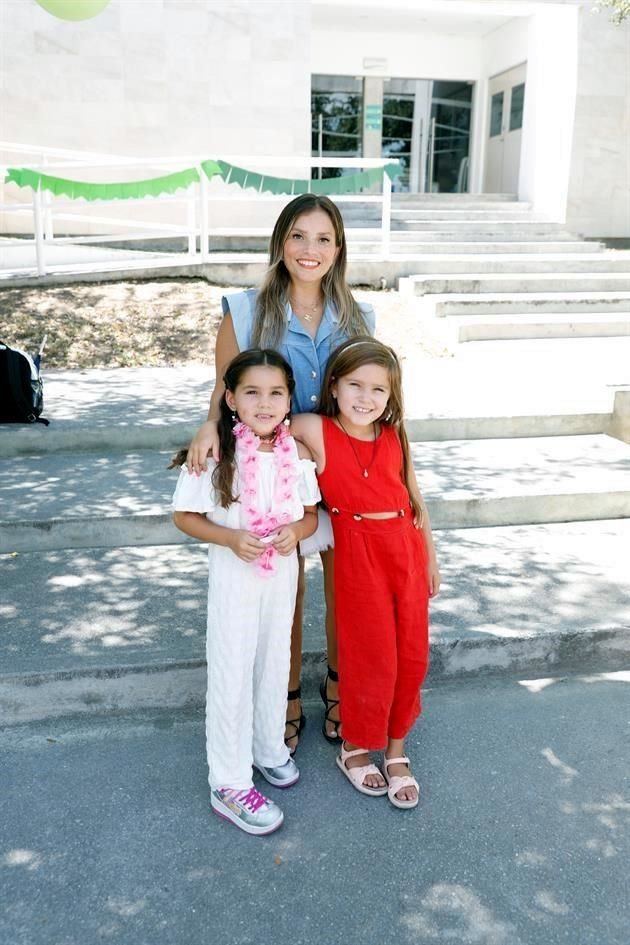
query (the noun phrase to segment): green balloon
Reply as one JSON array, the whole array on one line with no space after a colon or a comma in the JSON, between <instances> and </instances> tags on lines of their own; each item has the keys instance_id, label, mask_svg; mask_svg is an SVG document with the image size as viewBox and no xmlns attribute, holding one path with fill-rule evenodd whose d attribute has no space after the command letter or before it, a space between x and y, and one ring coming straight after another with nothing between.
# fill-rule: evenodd
<instances>
[{"instance_id":1,"label":"green balloon","mask_svg":"<svg viewBox=\"0 0 630 945\"><path fill-rule=\"evenodd\" d=\"M110 0L37 0L38 4L49 13L63 20L76 21L85 20L96 16L107 6Z\"/></svg>"}]
</instances>

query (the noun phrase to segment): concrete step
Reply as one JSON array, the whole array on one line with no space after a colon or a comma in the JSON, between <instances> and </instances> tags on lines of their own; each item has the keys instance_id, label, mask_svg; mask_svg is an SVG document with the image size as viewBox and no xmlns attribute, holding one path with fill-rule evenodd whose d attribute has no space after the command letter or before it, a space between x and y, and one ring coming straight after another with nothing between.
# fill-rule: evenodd
<instances>
[{"instance_id":1,"label":"concrete step","mask_svg":"<svg viewBox=\"0 0 630 945\"><path fill-rule=\"evenodd\" d=\"M620 272L595 273L591 272L558 272L534 273L523 272L503 273L446 273L438 275L418 275L399 282L399 291L419 295L452 293L456 294L513 293L585 293L630 292L630 272L626 271Z\"/></svg>"},{"instance_id":2,"label":"concrete step","mask_svg":"<svg viewBox=\"0 0 630 945\"><path fill-rule=\"evenodd\" d=\"M479 212L507 212L531 211L532 207L531 203L524 201L517 201L514 195L426 194L392 193L391 205L394 212L407 210L436 212L454 210L469 210ZM380 212L380 204L365 200L355 200L348 202L341 200L338 205L343 218L364 214L372 214Z\"/></svg>"},{"instance_id":3,"label":"concrete step","mask_svg":"<svg viewBox=\"0 0 630 945\"><path fill-rule=\"evenodd\" d=\"M98 283L106 279L204 278L212 284L240 287L250 287L260 283L267 268L267 252L213 252L205 261L182 254L167 253L163 255L137 254L135 258L120 251L116 261L110 262L85 254L86 247L74 247L62 257L50 258L47 264L54 268L43 276L36 276L34 254L28 254L0 274L2 288L23 288ZM388 286L394 285L399 278L417 273L414 257L394 242L392 251L383 259L380 242L370 240L365 253L352 252L349 257L348 280L352 286L380 286L384 277ZM574 240L569 242L550 240L548 245L540 241L504 240L500 243L474 242L461 242L461 234L450 233L438 238L431 234L424 234L420 245L413 234L410 249L420 250L424 253L442 253L448 249L477 252L485 245L491 245L496 252L512 252L516 249L528 249L534 252L546 252L547 248L570 253L592 252L593 244Z\"/></svg>"},{"instance_id":4,"label":"concrete step","mask_svg":"<svg viewBox=\"0 0 630 945\"><path fill-rule=\"evenodd\" d=\"M419 408L426 405L434 371L426 371L422 379L422 387L408 393L407 401L415 405L415 416L406 420L409 438L415 441L581 435L607 433L611 423L613 394L594 386L580 391L537 389L537 397L526 397L523 391L504 392L500 404L471 389L465 399L460 391L445 392L440 399L440 408L423 417ZM129 451L152 451L156 455L167 445L169 450L163 453L162 460L189 442L200 424L178 423L149 427L131 422L121 425L113 421L87 431L80 422L60 420L51 427L8 425L0 427L0 462L25 457L37 457L76 452L110 451L115 455ZM448 362L440 366L446 371ZM505 359L505 350L498 354ZM473 341L466 347L475 348ZM489 341L483 347L492 347Z\"/></svg>"},{"instance_id":5,"label":"concrete step","mask_svg":"<svg viewBox=\"0 0 630 945\"><path fill-rule=\"evenodd\" d=\"M389 245L389 255L397 260L414 260L416 267L411 274L446 272L468 272L503 271L500 260L505 256L514 260L512 265L506 264L506 271L528 272L548 271L546 261L551 249L558 258L557 269L568 272L574 268L569 262L574 256L591 255L592 243L581 243L576 240L565 242L517 242L489 243L477 242L459 243L452 239L439 241L418 239L412 234L396 233ZM382 244L380 239L352 238L348 243L348 256L351 263L355 254L379 254ZM489 256L496 257L496 268L489 262L490 269L486 270L486 260ZM448 260L454 257L462 260L450 270ZM605 272L618 270L625 271L622 266L603 267ZM475 262L465 263L468 255L474 258ZM595 272L600 268L593 263L590 271ZM432 269L431 260L436 260L436 268ZM581 272L581 266L577 265L577 270ZM566 259L570 265L563 265Z\"/></svg>"},{"instance_id":6,"label":"concrete step","mask_svg":"<svg viewBox=\"0 0 630 945\"><path fill-rule=\"evenodd\" d=\"M503 341L473 341L455 348L451 358L403 366L403 376L414 381L405 389L405 402L409 415L423 421L452 422L459 431L466 418L480 424L484 418L501 422L514 418L518 425L527 414L541 424L547 419L563 417L568 422L579 418L613 411L615 388L630 388L630 338L529 339L507 343ZM541 425L539 435L570 433L570 429L544 430ZM446 438L468 438L471 434L465 430ZM423 298L416 305L427 304ZM461 317L465 325L470 318Z\"/></svg>"},{"instance_id":7,"label":"concrete step","mask_svg":"<svg viewBox=\"0 0 630 945\"><path fill-rule=\"evenodd\" d=\"M415 298L402 307L393 337L382 313L377 319L377 333L383 340L396 346L402 329L406 336L403 380L406 409L412 436L421 439L580 434L603 432L613 410L614 387L630 384L630 339L584 339L501 342L473 342L455 347L452 357L423 356L420 341L432 325L441 328L446 322L427 319L418 311L427 301ZM173 450L187 444L204 417L213 379L211 368L197 363L169 367L101 369L78 371L45 370L45 412L51 426L0 424L0 458L59 452L131 452L135 450ZM378 312L379 300L359 290L357 297L373 300Z\"/></svg>"},{"instance_id":8,"label":"concrete step","mask_svg":"<svg viewBox=\"0 0 630 945\"><path fill-rule=\"evenodd\" d=\"M553 275L558 277L562 274L575 273L593 274L600 273L620 273L630 277L630 252L618 251L585 252L577 254L561 253L501 253L493 251L486 253L435 253L415 256L419 263L418 274L419 279L433 278L439 274L441 278L452 280L486 278L491 274L499 274L503 277L508 274L517 274L528 277L532 274ZM401 289L410 287L408 282ZM413 276L410 282L416 283ZM396 244L397 248L405 244Z\"/></svg>"},{"instance_id":9,"label":"concrete step","mask_svg":"<svg viewBox=\"0 0 630 945\"><path fill-rule=\"evenodd\" d=\"M412 443L415 470L436 528L458 528L630 517L630 447L606 435L574 436ZM139 452L133 453L52 454L41 457L22 457L0 462L0 552L47 550L179 543L185 538L171 525L169 507L177 473L166 470L168 453Z\"/></svg>"},{"instance_id":10,"label":"concrete step","mask_svg":"<svg viewBox=\"0 0 630 945\"><path fill-rule=\"evenodd\" d=\"M83 520L87 523L91 518L162 514L167 509L180 471L167 468L172 454L168 451L137 450L128 452L87 451L79 453L65 452L19 457L0 461L0 517L3 523L25 521L36 523L50 518L58 520Z\"/></svg>"},{"instance_id":11,"label":"concrete step","mask_svg":"<svg viewBox=\"0 0 630 945\"><path fill-rule=\"evenodd\" d=\"M172 254L154 258L149 262L141 260L131 261L122 258L116 265L96 262L63 265L41 277L28 268L20 272L14 271L0 277L3 288L21 288L96 283L111 279L202 278L213 284L237 287L250 287L260 283L267 268L267 253L213 253L206 262L193 261L188 257L173 258ZM388 287L396 286L398 279L415 274L418 269L414 255L406 251L408 247L395 247L383 260L380 244L374 243L361 254L355 250L349 255L348 280L350 285L381 288L384 280ZM421 246L422 252L442 252L447 244L428 241ZM577 242L567 252L583 252L583 244ZM454 240L451 245L466 249ZM480 244L469 244L477 249Z\"/></svg>"},{"instance_id":12,"label":"concrete step","mask_svg":"<svg viewBox=\"0 0 630 945\"><path fill-rule=\"evenodd\" d=\"M196 545L34 553L3 557L1 564L8 577L0 639L0 710L5 724L39 718L120 708L155 704L173 706L202 701L205 688L204 645L207 584L205 548ZM622 668L630 643L630 600L626 591L630 521L617 521L437 532L436 538L443 580L442 592L431 604L431 680L484 671L557 673L575 666L584 670L598 661L608 669ZM303 685L306 698L313 696L322 673L324 608L319 558L307 558Z\"/></svg>"},{"instance_id":13,"label":"concrete step","mask_svg":"<svg viewBox=\"0 0 630 945\"><path fill-rule=\"evenodd\" d=\"M510 414L508 410L498 415L489 408L486 414L471 416L462 415L441 417L437 416L409 419L406 425L411 442L425 442L429 441L506 439L528 437L555 437L612 434L612 418L610 413L601 412L581 413L524 413L516 415ZM470 342L471 347L478 342Z\"/></svg>"},{"instance_id":14,"label":"concrete step","mask_svg":"<svg viewBox=\"0 0 630 945\"><path fill-rule=\"evenodd\" d=\"M461 205L482 206L486 204L493 206L504 203L512 206L516 203L520 206L531 207L526 201L520 202L515 194L503 193L481 193L477 194L469 193L409 193L393 192L392 197L392 204L396 206L405 205L417 206L426 204L431 205Z\"/></svg>"},{"instance_id":15,"label":"concrete step","mask_svg":"<svg viewBox=\"0 0 630 945\"><path fill-rule=\"evenodd\" d=\"M540 437L478 440L454 440L435 443L411 443L417 479L429 505L435 508L435 527L448 528L474 527L485 525L508 525L630 517L630 446L605 435L586 436Z\"/></svg>"},{"instance_id":16,"label":"concrete step","mask_svg":"<svg viewBox=\"0 0 630 945\"><path fill-rule=\"evenodd\" d=\"M514 340L531 339L617 337L630 336L630 312L613 317L601 313L598 318L590 315L560 314L536 315L527 316L521 315L516 318L493 317L490 321L483 321L477 316L457 316L447 319L447 324L452 325L455 338L459 342L491 340Z\"/></svg>"},{"instance_id":17,"label":"concrete step","mask_svg":"<svg viewBox=\"0 0 630 945\"><path fill-rule=\"evenodd\" d=\"M555 254L560 264L567 254L583 254L595 262L598 255L597 250L604 248L603 244L594 241L584 242L575 238L563 241L544 240L519 242L511 239L503 242L460 241L456 235L450 234L437 241L418 231L395 230L391 233L390 252L397 254L404 253L415 253L419 263L417 272L424 271L423 263L428 254L429 259L438 254L445 256L444 268L435 269L427 268L429 272L469 270L480 272L487 271L502 271L500 266L495 270L491 260L487 262L488 253L493 256L514 255L515 271L528 271L529 267L526 254ZM270 234L258 235L245 231L241 234L213 235L210 240L210 252L222 254L241 252L265 254L268 248ZM381 242L376 226L364 230L364 222L360 220L356 230L347 230L349 256L356 254L380 254ZM621 252L617 252L618 260L611 267L594 265L593 271L599 268L626 271ZM466 263L466 258L470 253L476 262L471 266ZM518 268L518 260L523 258L523 269ZM562 264L560 270L571 271ZM612 253L606 256L612 262ZM533 267L531 271L540 271Z\"/></svg>"},{"instance_id":18,"label":"concrete step","mask_svg":"<svg viewBox=\"0 0 630 945\"><path fill-rule=\"evenodd\" d=\"M533 222L546 222L536 220L531 211L518 205L504 206L498 205L486 208L457 207L440 205L440 208L411 207L407 206L402 207L392 206L392 219L462 221L485 223L486 219L491 222L497 221L506 222L522 221Z\"/></svg>"},{"instance_id":19,"label":"concrete step","mask_svg":"<svg viewBox=\"0 0 630 945\"><path fill-rule=\"evenodd\" d=\"M453 235L460 239L480 239L494 236L498 239L535 239L539 237L566 240L579 238L558 222L532 221L531 217L509 221L494 218L468 219L453 219L443 215L420 219L404 214L392 215L391 228L393 233L412 232L433 236L441 234L445 236ZM345 218L345 223L350 232L364 229L368 233L376 228L381 228L382 213L373 211L362 213L357 212Z\"/></svg>"},{"instance_id":20,"label":"concrete step","mask_svg":"<svg viewBox=\"0 0 630 945\"><path fill-rule=\"evenodd\" d=\"M410 220L427 221L434 220L448 222L463 221L484 223L488 221L492 223L496 222L507 223L519 221L534 222L549 222L533 216L532 210L514 205L489 205L485 207L472 207L468 205L441 205L437 207L419 205L392 206L391 211L392 220L406 219ZM345 225L360 225L360 220L381 220L382 212L380 205L372 204L364 207L354 203L342 213Z\"/></svg>"},{"instance_id":21,"label":"concrete step","mask_svg":"<svg viewBox=\"0 0 630 945\"><path fill-rule=\"evenodd\" d=\"M379 258L380 240L370 244L357 244L349 255L348 268L348 279L351 285L379 286L383 278L388 286L398 285L402 291L413 291L416 295L429 294L517 293L532 292L548 293L595 292L600 293L630 291L630 275L621 267L621 271L585 272L564 272L564 266L558 262L560 272L470 273L445 273L438 275L418 275L417 257L410 249L426 251L423 244L392 243L388 259ZM197 267L183 267L178 274L195 276L204 275L211 283L250 286L264 273L266 263L248 261L244 258L240 261L233 259L220 264L216 259ZM405 279L413 279L413 286L406 290Z\"/></svg>"},{"instance_id":22,"label":"concrete step","mask_svg":"<svg viewBox=\"0 0 630 945\"><path fill-rule=\"evenodd\" d=\"M445 213L456 212L467 212L478 214L528 213L532 215L533 211L531 203L515 201L482 201L476 202L469 200L447 200L438 201L412 201L408 200L402 201L392 200L392 213L417 212ZM354 211L362 205L354 203L341 213ZM375 204L365 204L366 208L374 208Z\"/></svg>"},{"instance_id":23,"label":"concrete step","mask_svg":"<svg viewBox=\"0 0 630 945\"><path fill-rule=\"evenodd\" d=\"M623 314L630 312L630 292L591 292L521 292L516 295L509 293L489 293L436 295L432 297L437 317L456 315L494 315L545 314L589 314L596 317L610 313Z\"/></svg>"},{"instance_id":24,"label":"concrete step","mask_svg":"<svg viewBox=\"0 0 630 945\"><path fill-rule=\"evenodd\" d=\"M558 238L545 234L540 238L529 235L520 237L512 231L503 232L495 238L486 238L474 233L465 233L451 227L441 238L445 248L439 250L444 253L459 252L451 247L454 242L477 248L470 250L479 254L486 251L478 247L490 245L490 251L501 252L536 252L539 246L545 246L544 252L565 251L595 252L604 245L596 241L586 241L569 232ZM418 242L432 244L433 235L425 230L409 228L392 230L391 243ZM362 229L358 226L354 231L350 231L349 239L359 238L376 241L377 237L372 228ZM524 245L524 249L516 249L516 245ZM554 245L559 245L559 250L554 249ZM502 247L494 250L493 246ZM432 251L427 248L425 252Z\"/></svg>"},{"instance_id":25,"label":"concrete step","mask_svg":"<svg viewBox=\"0 0 630 945\"><path fill-rule=\"evenodd\" d=\"M566 238L571 235L562 224L551 222L544 222L527 219L510 222L499 219L467 220L451 220L447 218L434 218L427 220L420 220L410 217L397 216L392 219L392 230L415 230L427 233L450 232L460 234L460 238L465 234L472 238L482 235L494 233L507 236L514 234L551 235L557 238Z\"/></svg>"},{"instance_id":26,"label":"concrete step","mask_svg":"<svg viewBox=\"0 0 630 945\"><path fill-rule=\"evenodd\" d=\"M495 402L490 391L481 397L482 392L471 390L465 399L460 391L443 392L439 410L434 396L433 401L436 408L429 415L421 416L420 406L426 405L430 389L430 378L434 372L424 371L419 388L408 391L408 401L416 403L416 414L406 420L408 435L412 441L467 439L481 439L532 436L577 436L609 432L613 403L613 393L595 386L578 392L537 387L536 397L525 397L522 390L502 391L500 405ZM39 457L77 451L81 453L107 450L115 454L133 449L152 450L157 454L167 445L171 448L167 455L190 442L199 424L174 423L150 427L128 423L122 426L114 423L86 431L80 422L62 420L46 430L39 426L0 426L0 458ZM477 343L473 341L466 347L473 348ZM446 371L448 362L440 366ZM492 347L492 341L483 346Z\"/></svg>"}]
</instances>

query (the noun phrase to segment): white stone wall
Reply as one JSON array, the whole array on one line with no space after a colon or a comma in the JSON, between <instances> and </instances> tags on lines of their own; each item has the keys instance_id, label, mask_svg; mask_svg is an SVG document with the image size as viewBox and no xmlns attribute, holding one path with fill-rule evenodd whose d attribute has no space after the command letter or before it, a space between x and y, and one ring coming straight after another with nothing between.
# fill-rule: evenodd
<instances>
[{"instance_id":1,"label":"white stone wall","mask_svg":"<svg viewBox=\"0 0 630 945\"><path fill-rule=\"evenodd\" d=\"M309 0L112 0L100 15L82 22L67 22L49 15L33 0L0 0L0 77L2 97L2 140L136 156L239 153L244 154L310 154Z\"/></svg>"},{"instance_id":2,"label":"white stone wall","mask_svg":"<svg viewBox=\"0 0 630 945\"><path fill-rule=\"evenodd\" d=\"M103 165L79 168L52 166L51 174L95 181L128 180L165 173L171 168L150 167L146 158L222 157L229 160L243 156L243 165L257 169L248 156L310 156L310 0L112 0L100 15L82 22L67 22L51 16L33 0L0 0L0 91L2 98L0 141L138 158L137 167L104 170ZM55 213L56 233L112 232L112 227L90 222L94 217L185 224L187 207L147 201L140 205L77 202L72 207L73 220ZM213 225L271 225L277 208L269 204L253 205L236 186L229 188L229 203L213 205ZM31 232L32 216L0 213L0 232ZM31 199L30 191L0 183L0 203L11 205ZM36 164L37 155L0 150L0 162L9 165ZM304 176L280 167L267 173ZM214 193L224 185L212 183Z\"/></svg>"},{"instance_id":3,"label":"white stone wall","mask_svg":"<svg viewBox=\"0 0 630 945\"><path fill-rule=\"evenodd\" d=\"M151 157L216 156L234 160L245 155L309 156L310 152L310 78L312 71L362 75L366 58L385 59L384 74L428 78L466 78L476 83L475 136L472 158L472 187L482 179L487 115L487 76L528 58L528 84L520 194L557 220L567 214L568 227L589 236L630 237L630 24L614 26L605 12L592 16L588 3L466 3L480 15L501 14L493 34L432 32L431 15L444 17L448 4L416 3L427 8L427 23L405 30L402 15L388 25L388 7L369 0L362 1L385 20L384 30L362 27L360 0L346 0L346 19L329 16L329 6L311 20L312 0L113 0L96 18L78 23L56 20L33 0L0 0L0 138L4 141L135 157L141 163ZM264 202L254 210L248 196L231 187L228 202L213 205L214 225L270 225L280 202ZM572 60L568 41L563 59L548 22L569 19L566 8L579 7L577 63ZM28 198L27 192L0 185L0 202ZM13 217L0 225L6 231L30 227L26 216L17 225ZM34 160L25 155L12 157L4 152L0 161L21 164ZM284 176L305 176L296 166L277 169ZM136 211L154 220L149 205ZM98 169L85 179L105 179ZM117 209L108 204L107 214L116 217ZM139 175L119 173L118 180Z\"/></svg>"},{"instance_id":4,"label":"white stone wall","mask_svg":"<svg viewBox=\"0 0 630 945\"><path fill-rule=\"evenodd\" d=\"M630 22L615 26L610 22L607 12L592 14L587 3L580 13L577 93L567 212L567 223L570 228L586 236L622 237L630 238Z\"/></svg>"}]
</instances>

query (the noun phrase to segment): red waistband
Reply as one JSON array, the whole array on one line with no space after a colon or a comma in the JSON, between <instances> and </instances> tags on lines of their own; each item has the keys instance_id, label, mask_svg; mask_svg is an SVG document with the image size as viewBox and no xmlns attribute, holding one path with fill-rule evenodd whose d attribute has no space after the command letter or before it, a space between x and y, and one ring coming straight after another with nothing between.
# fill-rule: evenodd
<instances>
[{"instance_id":1,"label":"red waistband","mask_svg":"<svg viewBox=\"0 0 630 945\"><path fill-rule=\"evenodd\" d=\"M395 517L384 519L377 519L367 518L358 513L335 507L329 509L333 529L338 528L345 530L357 530L364 533L381 534L407 528L414 528L412 509L401 509Z\"/></svg>"},{"instance_id":2,"label":"red waistband","mask_svg":"<svg viewBox=\"0 0 630 945\"><path fill-rule=\"evenodd\" d=\"M411 510L410 508L406 509L392 510L388 518L375 518L369 517L373 514L381 514L384 512L389 512L389 510L382 510L378 513L366 513L362 514L334 506L328 509L332 518L341 517L350 517L357 522L364 521L376 522L377 523L390 521L394 521L399 518L403 518L409 514Z\"/></svg>"}]
</instances>

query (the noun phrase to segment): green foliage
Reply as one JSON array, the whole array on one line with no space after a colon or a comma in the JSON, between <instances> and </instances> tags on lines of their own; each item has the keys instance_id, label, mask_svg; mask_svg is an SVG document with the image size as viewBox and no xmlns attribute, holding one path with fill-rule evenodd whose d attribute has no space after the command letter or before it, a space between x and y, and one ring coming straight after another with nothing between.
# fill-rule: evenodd
<instances>
[{"instance_id":1,"label":"green foliage","mask_svg":"<svg viewBox=\"0 0 630 945\"><path fill-rule=\"evenodd\" d=\"M595 7L596 10L607 9L611 10L611 18L612 22L619 24L630 17L630 0L597 0Z\"/></svg>"}]
</instances>

